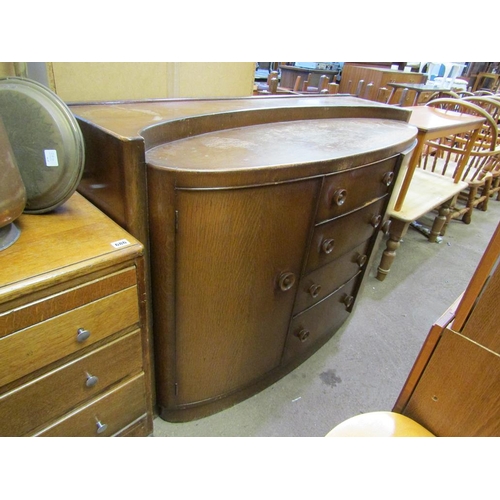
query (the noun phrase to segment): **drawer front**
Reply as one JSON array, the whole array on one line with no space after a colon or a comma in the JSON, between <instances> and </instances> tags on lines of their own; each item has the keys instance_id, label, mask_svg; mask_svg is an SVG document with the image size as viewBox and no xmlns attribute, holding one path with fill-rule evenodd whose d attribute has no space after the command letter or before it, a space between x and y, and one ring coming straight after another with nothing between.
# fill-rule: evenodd
<instances>
[{"instance_id":1,"label":"drawer front","mask_svg":"<svg viewBox=\"0 0 500 500\"><path fill-rule=\"evenodd\" d=\"M383 212L387 201L387 197L385 197L363 208L316 227L314 233L311 245L306 271L308 273L332 261L366 241L381 227Z\"/></svg>"},{"instance_id":2,"label":"drawer front","mask_svg":"<svg viewBox=\"0 0 500 500\"><path fill-rule=\"evenodd\" d=\"M134 286L58 316L0 339L0 385L6 384L53 362L61 359L115 333L139 323L139 313L137 287Z\"/></svg>"},{"instance_id":3,"label":"drawer front","mask_svg":"<svg viewBox=\"0 0 500 500\"><path fill-rule=\"evenodd\" d=\"M67 437L76 437L111 436L117 433L126 426L146 413L146 405L145 382L144 374L141 374L114 388L103 395L93 400L87 405L76 410L48 428L35 435L40 436Z\"/></svg>"},{"instance_id":4,"label":"drawer front","mask_svg":"<svg viewBox=\"0 0 500 500\"><path fill-rule=\"evenodd\" d=\"M398 158L394 157L382 161L326 177L320 198L316 222L329 220L354 210L365 205L370 202L383 196L388 193L395 179L394 169Z\"/></svg>"},{"instance_id":5,"label":"drawer front","mask_svg":"<svg viewBox=\"0 0 500 500\"><path fill-rule=\"evenodd\" d=\"M347 252L339 258L302 278L298 288L294 310L294 315L313 305L326 297L352 278L365 266L368 260L368 253L370 246L369 242L365 242L352 250Z\"/></svg>"},{"instance_id":6,"label":"drawer front","mask_svg":"<svg viewBox=\"0 0 500 500\"><path fill-rule=\"evenodd\" d=\"M135 285L137 281L136 267L130 267L90 281L84 284L44 298L0 313L0 337L13 333L41 322L119 291Z\"/></svg>"},{"instance_id":7,"label":"drawer front","mask_svg":"<svg viewBox=\"0 0 500 500\"><path fill-rule=\"evenodd\" d=\"M313 348L319 342L327 338L340 328L340 327L348 317L354 303L354 293L359 281L359 277L355 277L336 292L322 301L298 315L292 320L286 343L282 362L285 364L297 357Z\"/></svg>"},{"instance_id":8,"label":"drawer front","mask_svg":"<svg viewBox=\"0 0 500 500\"><path fill-rule=\"evenodd\" d=\"M67 413L85 401L96 396L121 380L142 370L142 348L140 331L136 331L128 335L102 347L35 380L0 397L0 436L22 436Z\"/></svg>"}]
</instances>

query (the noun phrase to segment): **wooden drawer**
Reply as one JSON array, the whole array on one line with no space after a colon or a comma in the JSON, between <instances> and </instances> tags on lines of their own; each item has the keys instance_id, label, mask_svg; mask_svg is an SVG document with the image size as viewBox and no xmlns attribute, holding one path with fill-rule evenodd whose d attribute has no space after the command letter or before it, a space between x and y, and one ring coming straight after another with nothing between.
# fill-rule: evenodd
<instances>
[{"instance_id":1,"label":"wooden drawer","mask_svg":"<svg viewBox=\"0 0 500 500\"><path fill-rule=\"evenodd\" d=\"M395 178L394 170L397 158L393 157L388 159L327 177L323 186L316 218L317 222L329 220L359 208L387 194Z\"/></svg>"},{"instance_id":2,"label":"wooden drawer","mask_svg":"<svg viewBox=\"0 0 500 500\"><path fill-rule=\"evenodd\" d=\"M141 332L137 330L78 359L60 367L0 397L0 436L22 436L67 413L86 400L96 396L126 377L138 373L142 370L142 355Z\"/></svg>"},{"instance_id":3,"label":"wooden drawer","mask_svg":"<svg viewBox=\"0 0 500 500\"><path fill-rule=\"evenodd\" d=\"M76 410L52 425L36 434L36 436L73 437L111 436L118 433L126 426L146 413L145 379L144 374L140 374L91 401L87 405ZM99 429L98 423L107 427Z\"/></svg>"},{"instance_id":4,"label":"wooden drawer","mask_svg":"<svg viewBox=\"0 0 500 500\"><path fill-rule=\"evenodd\" d=\"M133 286L83 306L7 336L0 339L0 385L6 384L53 362L61 359L115 333L139 323L139 313L137 287ZM80 328L90 332L90 336L85 340L79 341L78 336Z\"/></svg>"},{"instance_id":5,"label":"wooden drawer","mask_svg":"<svg viewBox=\"0 0 500 500\"><path fill-rule=\"evenodd\" d=\"M313 305L332 293L358 273L367 263L370 244L365 242L354 249L347 252L339 258L302 278L299 284L294 310L294 315Z\"/></svg>"},{"instance_id":6,"label":"wooden drawer","mask_svg":"<svg viewBox=\"0 0 500 500\"><path fill-rule=\"evenodd\" d=\"M332 261L366 241L379 229L382 222L382 215L387 201L387 197L385 197L363 208L335 219L333 221L320 225L315 228L311 245L306 271L308 273Z\"/></svg>"},{"instance_id":7,"label":"wooden drawer","mask_svg":"<svg viewBox=\"0 0 500 500\"><path fill-rule=\"evenodd\" d=\"M103 277L92 279L81 285L66 289L59 293L54 293L36 300L32 298L26 304L26 298L22 305L9 307L4 304L0 304L0 337L18 331L99 299L116 292L134 286L137 281L136 268L131 266Z\"/></svg>"},{"instance_id":8,"label":"wooden drawer","mask_svg":"<svg viewBox=\"0 0 500 500\"><path fill-rule=\"evenodd\" d=\"M356 276L334 293L312 307L295 317L292 321L287 338L282 362L285 364L300 355L315 347L318 342L327 338L331 335L339 328L349 315L354 303L354 295L359 281L358 276Z\"/></svg>"}]
</instances>

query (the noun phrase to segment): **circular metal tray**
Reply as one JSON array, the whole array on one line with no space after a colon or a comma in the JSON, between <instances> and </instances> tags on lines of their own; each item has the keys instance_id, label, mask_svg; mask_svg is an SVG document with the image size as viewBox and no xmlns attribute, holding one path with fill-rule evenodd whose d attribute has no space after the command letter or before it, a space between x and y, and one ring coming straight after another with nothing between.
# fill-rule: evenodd
<instances>
[{"instance_id":1,"label":"circular metal tray","mask_svg":"<svg viewBox=\"0 0 500 500\"><path fill-rule=\"evenodd\" d=\"M22 178L26 188L27 201L24 213L42 213L50 211L63 203L74 193L82 176L84 164L84 140L76 119L66 105L56 94L37 82L28 79L15 77L0 78L0 113Z\"/></svg>"}]
</instances>

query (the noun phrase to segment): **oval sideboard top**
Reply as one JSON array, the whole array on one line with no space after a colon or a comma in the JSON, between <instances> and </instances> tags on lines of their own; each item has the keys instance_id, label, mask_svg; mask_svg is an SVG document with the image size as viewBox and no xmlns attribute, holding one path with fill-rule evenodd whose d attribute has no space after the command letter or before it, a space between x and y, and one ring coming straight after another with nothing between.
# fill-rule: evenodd
<instances>
[{"instance_id":1,"label":"oval sideboard top","mask_svg":"<svg viewBox=\"0 0 500 500\"><path fill-rule=\"evenodd\" d=\"M159 145L146 152L147 164L162 168L196 171L222 171L256 169L268 167L272 168L340 159L378 150L385 150L408 141L412 141L416 133L416 129L408 124L392 120L364 118L333 118L270 123L216 131L202 134Z\"/></svg>"}]
</instances>

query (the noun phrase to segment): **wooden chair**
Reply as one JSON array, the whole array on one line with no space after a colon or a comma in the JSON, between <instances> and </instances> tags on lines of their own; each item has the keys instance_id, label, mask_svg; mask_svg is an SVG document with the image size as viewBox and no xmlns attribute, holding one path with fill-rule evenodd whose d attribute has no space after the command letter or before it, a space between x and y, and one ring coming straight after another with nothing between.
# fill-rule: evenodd
<instances>
[{"instance_id":1,"label":"wooden chair","mask_svg":"<svg viewBox=\"0 0 500 500\"><path fill-rule=\"evenodd\" d=\"M374 100L378 102L384 103L388 103L388 101L391 95L391 90L385 87L381 87L378 91L376 96Z\"/></svg>"},{"instance_id":2,"label":"wooden chair","mask_svg":"<svg viewBox=\"0 0 500 500\"><path fill-rule=\"evenodd\" d=\"M460 98L460 96L458 93L451 90L446 90L444 91L439 91L435 92L429 97L428 102L433 100L435 99L448 97L453 98Z\"/></svg>"},{"instance_id":3,"label":"wooden chair","mask_svg":"<svg viewBox=\"0 0 500 500\"><path fill-rule=\"evenodd\" d=\"M328 94L337 94L339 91L339 84L331 82L331 83L328 84Z\"/></svg>"},{"instance_id":4,"label":"wooden chair","mask_svg":"<svg viewBox=\"0 0 500 500\"><path fill-rule=\"evenodd\" d=\"M500 96L488 96L469 96L464 98L464 100L474 103L486 110L493 118L498 125L500 122ZM487 199L483 205L484 209L487 209L487 200L496 193L497 197L496 198L498 202L500 199L500 155L497 155L489 164L489 169L492 175L492 180ZM496 147L500 147L499 143ZM498 140L500 141L500 135Z\"/></svg>"},{"instance_id":5,"label":"wooden chair","mask_svg":"<svg viewBox=\"0 0 500 500\"><path fill-rule=\"evenodd\" d=\"M277 83L278 81L279 75L278 71L271 71L268 76L266 83L261 83L257 84L257 92L261 92L265 91L270 92L270 87L271 83L274 87L274 81L272 84L272 80L276 80Z\"/></svg>"},{"instance_id":6,"label":"wooden chair","mask_svg":"<svg viewBox=\"0 0 500 500\"><path fill-rule=\"evenodd\" d=\"M329 77L325 75L321 75L319 79L318 86L310 86L311 77L310 73L307 78L304 82L302 86L302 93L329 93ZM298 88L297 80L296 80L294 88L296 87Z\"/></svg>"},{"instance_id":7,"label":"wooden chair","mask_svg":"<svg viewBox=\"0 0 500 500\"><path fill-rule=\"evenodd\" d=\"M474 140L467 134L460 134L426 142L425 147L418 166L422 169L437 174L460 180L467 183L467 188L462 190L461 194L456 196L452 203L451 208L441 234L444 235L447 226L451 219L460 218L466 225L471 223L473 207L480 207L484 210L486 209L492 178L492 166L498 159L499 150L497 149L498 131L496 122L487 111L473 103L460 99L442 98L428 102L425 106L430 106L448 111L452 111L484 117L485 121L484 125L475 135ZM465 150L469 140L473 140L472 148L469 155Z\"/></svg>"}]
</instances>

